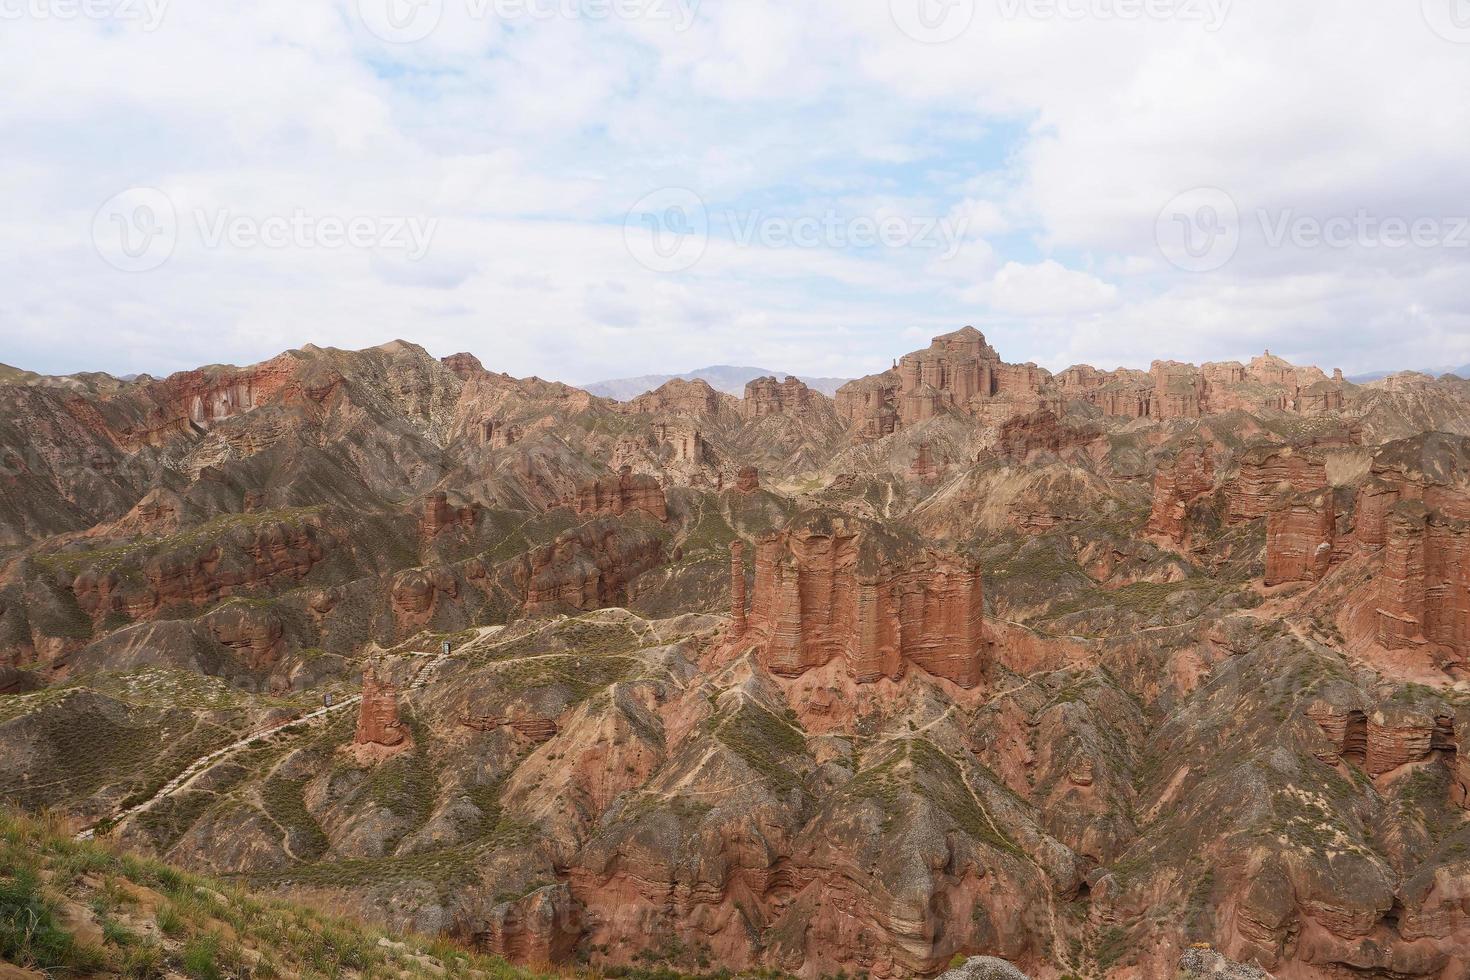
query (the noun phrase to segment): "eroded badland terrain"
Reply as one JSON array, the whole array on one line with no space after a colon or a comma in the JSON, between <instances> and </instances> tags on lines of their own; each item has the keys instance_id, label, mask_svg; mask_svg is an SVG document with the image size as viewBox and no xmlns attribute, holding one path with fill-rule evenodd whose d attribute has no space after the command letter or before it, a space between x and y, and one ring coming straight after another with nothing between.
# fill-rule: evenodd
<instances>
[{"instance_id":1,"label":"eroded badland terrain","mask_svg":"<svg viewBox=\"0 0 1470 980\"><path fill-rule=\"evenodd\" d=\"M1402 374L1365 386L1275 358L1115 372L1010 364L968 327L827 398L794 379L752 381L742 400L681 380L623 403L492 372L467 353L438 360L408 342L355 352L306 347L247 368L209 367L159 380L9 375L0 404L0 799L180 866L398 928L443 933L518 962L775 970L796 975L934 976L959 955L998 955L1037 977L1171 978L1182 951L1199 942L1285 978L1467 978L1470 959L1470 381Z\"/></svg>"}]
</instances>

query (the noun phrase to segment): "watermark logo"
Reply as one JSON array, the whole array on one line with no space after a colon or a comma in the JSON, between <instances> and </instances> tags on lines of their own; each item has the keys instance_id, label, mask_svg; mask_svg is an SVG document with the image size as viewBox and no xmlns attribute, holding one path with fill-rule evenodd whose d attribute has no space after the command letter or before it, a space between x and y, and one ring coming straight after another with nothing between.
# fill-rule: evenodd
<instances>
[{"instance_id":1,"label":"watermark logo","mask_svg":"<svg viewBox=\"0 0 1470 980\"><path fill-rule=\"evenodd\" d=\"M628 212L624 225L624 239L630 254L644 267L656 272L672 273L687 270L699 262L707 248L709 236L708 210L699 194L686 188L665 188L644 196Z\"/></svg>"},{"instance_id":2,"label":"watermark logo","mask_svg":"<svg viewBox=\"0 0 1470 980\"><path fill-rule=\"evenodd\" d=\"M625 241L631 254L642 266L657 272L681 272L700 262L713 236L736 247L769 250L913 250L937 252L942 260L954 259L963 245L970 221L969 217L938 216L930 217L899 214L847 215L832 209L799 214L772 213L754 209L710 212L698 194L685 188L665 188L645 196L629 211L624 224Z\"/></svg>"},{"instance_id":3,"label":"watermark logo","mask_svg":"<svg viewBox=\"0 0 1470 980\"><path fill-rule=\"evenodd\" d=\"M102 259L115 268L125 272L145 272L160 267L172 256L178 240L178 219L172 200L157 188L142 187L126 190L112 197L100 207L94 216L92 228L93 243Z\"/></svg>"},{"instance_id":4,"label":"watermark logo","mask_svg":"<svg viewBox=\"0 0 1470 980\"><path fill-rule=\"evenodd\" d=\"M410 44L424 40L437 29L443 18L444 0L357 0L359 16L369 31L383 41L395 44Z\"/></svg>"},{"instance_id":5,"label":"watermark logo","mask_svg":"<svg viewBox=\"0 0 1470 980\"><path fill-rule=\"evenodd\" d=\"M889 0L890 14L894 23L900 31L915 41L926 44L943 44L957 39L969 29L975 18L977 10L976 0Z\"/></svg>"},{"instance_id":6,"label":"watermark logo","mask_svg":"<svg viewBox=\"0 0 1470 980\"><path fill-rule=\"evenodd\" d=\"M1148 21L1197 24L1210 34L1218 31L1225 25L1234 0L997 0L1002 18L1009 20L1060 21L1069 22L1098 21L1135 22Z\"/></svg>"},{"instance_id":7,"label":"watermark logo","mask_svg":"<svg viewBox=\"0 0 1470 980\"><path fill-rule=\"evenodd\" d=\"M1179 269L1191 272L1207 272L1221 269L1235 256L1240 244L1241 234L1239 210L1233 198L1223 190L1212 186L1183 192L1171 200L1158 215L1155 231L1157 245L1166 259Z\"/></svg>"},{"instance_id":8,"label":"watermark logo","mask_svg":"<svg viewBox=\"0 0 1470 980\"><path fill-rule=\"evenodd\" d=\"M155 32L164 20L170 0L0 0L0 21L19 21L24 20L69 22L83 20L100 21L135 25L145 32Z\"/></svg>"},{"instance_id":9,"label":"watermark logo","mask_svg":"<svg viewBox=\"0 0 1470 980\"><path fill-rule=\"evenodd\" d=\"M1470 249L1470 217L1407 217L1378 215L1368 209L1359 209L1351 215L1338 215L1324 218L1287 208L1275 213L1262 209L1257 214L1265 244L1272 248L1293 247L1301 249L1327 248L1335 250L1358 249Z\"/></svg>"},{"instance_id":10,"label":"watermark logo","mask_svg":"<svg viewBox=\"0 0 1470 980\"><path fill-rule=\"evenodd\" d=\"M445 20L446 2L458 4L453 12L471 23L498 22L505 24L545 22L559 20L644 22L670 25L677 34L687 31L695 22L700 0L357 0L360 18L369 31L382 40L394 44L411 44L428 38Z\"/></svg>"},{"instance_id":11,"label":"watermark logo","mask_svg":"<svg viewBox=\"0 0 1470 980\"><path fill-rule=\"evenodd\" d=\"M1411 216L1381 214L1362 207L1349 214L1317 215L1291 208L1257 208L1245 219L1231 196L1219 188L1208 187L1188 191L1174 198L1159 215L1155 233L1161 253L1176 267L1189 272L1208 272L1222 268L1237 254L1244 231L1268 249L1390 251L1409 249L1470 250L1470 216Z\"/></svg>"},{"instance_id":12,"label":"watermark logo","mask_svg":"<svg viewBox=\"0 0 1470 980\"><path fill-rule=\"evenodd\" d=\"M146 272L160 267L171 258L184 232L200 247L207 250L297 249L334 251L348 248L365 251L400 253L410 262L422 261L430 249L438 224L437 219L415 216L315 214L303 208L271 214L241 214L226 208L196 208L188 212L183 221L169 196L157 188L134 188L110 198L93 217L92 238L99 255L110 265L124 272Z\"/></svg>"},{"instance_id":13,"label":"watermark logo","mask_svg":"<svg viewBox=\"0 0 1470 980\"><path fill-rule=\"evenodd\" d=\"M1436 34L1448 41L1463 44L1470 44L1470 0L1421 0L1421 8L1425 21Z\"/></svg>"}]
</instances>

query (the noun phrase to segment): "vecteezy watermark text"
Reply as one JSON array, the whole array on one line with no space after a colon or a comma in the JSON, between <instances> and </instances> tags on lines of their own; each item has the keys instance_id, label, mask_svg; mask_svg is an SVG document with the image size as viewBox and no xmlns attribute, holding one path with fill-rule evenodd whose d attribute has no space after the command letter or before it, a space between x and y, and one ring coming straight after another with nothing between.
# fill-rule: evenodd
<instances>
[{"instance_id":1,"label":"vecteezy watermark text","mask_svg":"<svg viewBox=\"0 0 1470 980\"><path fill-rule=\"evenodd\" d=\"M191 231L198 245L208 250L231 249L365 250L398 252L414 263L426 256L438 227L438 219L404 215L349 214L322 214L300 207L277 213L240 213L228 208L196 208L186 211L182 220L169 195L155 188L132 188L109 199L95 214L92 229L93 244L105 262L125 272L143 272L160 267L172 257L182 233Z\"/></svg>"},{"instance_id":2,"label":"vecteezy watermark text","mask_svg":"<svg viewBox=\"0 0 1470 980\"><path fill-rule=\"evenodd\" d=\"M970 222L968 217L887 214L873 215L847 215L832 209L812 214L769 213L758 210L724 210L711 213L699 195L686 188L665 188L645 196L628 211L624 226L625 243L637 262L656 272L676 272L692 268L705 254L714 230L721 238L739 248L860 250L883 249L910 249L935 251L941 259L954 258L963 243Z\"/></svg>"},{"instance_id":3,"label":"vecteezy watermark text","mask_svg":"<svg viewBox=\"0 0 1470 980\"><path fill-rule=\"evenodd\" d=\"M674 32L686 32L694 23L701 0L357 0L358 15L369 31L383 41L398 44L414 43L426 39L445 22L447 4L459 5L455 12L467 21L514 23L563 20L644 22L669 25Z\"/></svg>"},{"instance_id":4,"label":"vecteezy watermark text","mask_svg":"<svg viewBox=\"0 0 1470 980\"><path fill-rule=\"evenodd\" d=\"M68 22L84 20L136 24L145 32L155 31L164 19L170 0L0 0L0 21L19 21L26 20Z\"/></svg>"},{"instance_id":5,"label":"vecteezy watermark text","mask_svg":"<svg viewBox=\"0 0 1470 980\"><path fill-rule=\"evenodd\" d=\"M988 14L999 20L1014 22L1132 22L1153 21L1200 25L1207 32L1216 32L1223 28L1235 0L889 0L891 18L900 31L914 40L928 44L947 43L973 31L982 31Z\"/></svg>"},{"instance_id":6,"label":"vecteezy watermark text","mask_svg":"<svg viewBox=\"0 0 1470 980\"><path fill-rule=\"evenodd\" d=\"M1185 271L1204 272L1220 269L1231 261L1241 245L1243 233L1259 231L1259 241L1270 249L1399 250L1408 248L1470 250L1470 216L1411 216L1382 214L1368 208L1356 208L1352 213L1321 215L1292 208L1257 208L1244 220L1232 196L1220 188L1208 187L1189 190L1175 197L1161 210L1156 223L1156 240L1162 254L1172 264Z\"/></svg>"}]
</instances>

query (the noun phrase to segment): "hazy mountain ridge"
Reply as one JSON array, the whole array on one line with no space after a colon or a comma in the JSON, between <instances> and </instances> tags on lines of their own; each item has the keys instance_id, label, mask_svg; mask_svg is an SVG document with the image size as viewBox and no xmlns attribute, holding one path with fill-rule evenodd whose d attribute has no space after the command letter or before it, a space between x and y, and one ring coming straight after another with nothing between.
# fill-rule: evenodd
<instances>
[{"instance_id":1,"label":"hazy mountain ridge","mask_svg":"<svg viewBox=\"0 0 1470 980\"><path fill-rule=\"evenodd\" d=\"M658 374L607 380L579 386L593 395L625 401L645 392L654 390L671 380L703 380L719 391L739 397L743 395L745 386L749 381L762 377L776 377L783 380L790 373L763 368L747 366L713 365L680 374ZM834 396L837 389L850 379L797 376L807 386L829 397Z\"/></svg>"}]
</instances>

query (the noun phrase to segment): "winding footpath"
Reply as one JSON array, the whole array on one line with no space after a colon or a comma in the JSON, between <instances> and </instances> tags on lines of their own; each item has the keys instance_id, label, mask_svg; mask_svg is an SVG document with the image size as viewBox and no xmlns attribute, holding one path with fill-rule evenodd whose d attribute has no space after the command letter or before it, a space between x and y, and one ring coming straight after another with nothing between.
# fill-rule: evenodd
<instances>
[{"instance_id":1,"label":"winding footpath","mask_svg":"<svg viewBox=\"0 0 1470 980\"><path fill-rule=\"evenodd\" d=\"M100 828L114 826L150 808L157 803L187 788L193 781L220 761L248 747L255 746L297 726L307 727L358 704L361 699L361 693L351 695L331 704L253 732L225 746L196 759L146 799L131 806L113 812L80 831L76 836L77 840L92 840ZM414 673L405 687L405 691L422 689L443 661L472 647L484 639L499 632L503 627L491 627L481 631L481 635L459 650L446 653L442 650L433 653L414 651L407 655L420 658L425 661Z\"/></svg>"}]
</instances>

